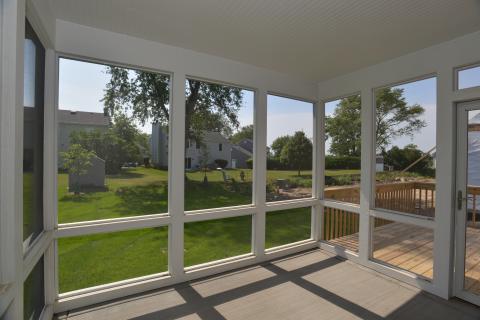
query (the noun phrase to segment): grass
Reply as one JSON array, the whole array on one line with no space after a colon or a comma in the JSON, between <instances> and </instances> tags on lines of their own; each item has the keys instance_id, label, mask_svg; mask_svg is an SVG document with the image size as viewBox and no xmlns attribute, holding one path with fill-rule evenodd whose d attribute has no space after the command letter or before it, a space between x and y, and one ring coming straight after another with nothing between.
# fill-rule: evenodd
<instances>
[{"instance_id":1,"label":"grass","mask_svg":"<svg viewBox=\"0 0 480 320\"><path fill-rule=\"evenodd\" d=\"M168 267L168 227L161 227L58 239L60 293L112 282L166 271ZM74 195L68 192L68 178L66 174L58 174L59 222L62 223L160 213L167 212L168 187L167 189L168 175L166 171L140 167L123 170L121 174L107 177L107 190ZM198 222L186 224L184 230L184 253L185 267L221 259L251 252L252 216L244 216L224 219ZM252 203L252 193L251 188L252 170L244 170L246 182L241 182L239 170L227 170L228 175L235 179L235 183L224 183L222 174L218 171L208 172L208 186L203 184L204 172L190 172L186 173L185 204L186 210L192 210ZM310 207L268 213L266 224L266 247L269 248L310 238ZM268 171L268 179L302 179L305 184L311 183L311 172L303 172L300 178L294 171ZM339 171L331 174L346 174Z\"/></svg>"},{"instance_id":2,"label":"grass","mask_svg":"<svg viewBox=\"0 0 480 320\"><path fill-rule=\"evenodd\" d=\"M58 239L60 293L93 286L166 271L168 267L167 261L168 257L167 251L168 245L168 227L153 228L83 236Z\"/></svg>"}]
</instances>

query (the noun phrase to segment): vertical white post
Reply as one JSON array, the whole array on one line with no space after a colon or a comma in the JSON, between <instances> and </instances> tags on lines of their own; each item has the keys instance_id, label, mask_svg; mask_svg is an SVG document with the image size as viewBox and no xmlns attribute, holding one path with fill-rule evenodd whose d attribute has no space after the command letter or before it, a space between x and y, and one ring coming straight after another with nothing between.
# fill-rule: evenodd
<instances>
[{"instance_id":1,"label":"vertical white post","mask_svg":"<svg viewBox=\"0 0 480 320\"><path fill-rule=\"evenodd\" d=\"M181 281L184 275L184 176L185 135L185 87L186 77L184 73L179 72L174 74L172 80L170 110L169 141L169 183L168 206L172 222L169 228L169 241L168 248L169 272L176 280Z\"/></svg>"},{"instance_id":2,"label":"vertical white post","mask_svg":"<svg viewBox=\"0 0 480 320\"><path fill-rule=\"evenodd\" d=\"M259 89L255 92L254 107L254 157L253 194L253 202L257 209L253 217L253 237L252 241L253 245L253 252L259 259L263 259L265 252L265 239L266 217L266 180L267 176L266 172L267 124L267 91L263 89Z\"/></svg>"},{"instance_id":3,"label":"vertical white post","mask_svg":"<svg viewBox=\"0 0 480 320\"><path fill-rule=\"evenodd\" d=\"M324 122L325 116L325 106L324 102L318 102L314 104L314 119L313 142L314 147L312 175L312 195L317 199L323 199L325 162L325 138ZM319 242L322 238L323 226L323 205L317 205L312 208L312 239Z\"/></svg>"},{"instance_id":4,"label":"vertical white post","mask_svg":"<svg viewBox=\"0 0 480 320\"><path fill-rule=\"evenodd\" d=\"M44 191L43 195L44 205L44 228L46 232L53 232L57 222L57 183L56 179L57 175L57 125L56 116L57 105L56 101L57 67L55 50L47 49L45 59L45 91L44 114ZM57 295L55 283L55 252L53 243L52 242L44 254L45 294L45 301L46 305L53 305Z\"/></svg>"},{"instance_id":5,"label":"vertical white post","mask_svg":"<svg viewBox=\"0 0 480 320\"><path fill-rule=\"evenodd\" d=\"M14 297L13 303L9 311L9 316L14 319L23 319L23 202L23 171L23 147L23 48L25 28L25 0L2 0L1 5L1 49L0 53L1 67L0 133L0 268L0 284L7 284L7 290L12 290Z\"/></svg>"},{"instance_id":6,"label":"vertical white post","mask_svg":"<svg viewBox=\"0 0 480 320\"><path fill-rule=\"evenodd\" d=\"M375 151L374 124L375 109L374 102L374 96L371 88L365 88L361 90L361 121L362 125L361 130L361 177L360 204L359 249L359 257L361 263L366 264L370 258L371 252L371 228L370 209L374 204L374 194L375 158Z\"/></svg>"},{"instance_id":7,"label":"vertical white post","mask_svg":"<svg viewBox=\"0 0 480 320\"><path fill-rule=\"evenodd\" d=\"M455 192L455 159L456 151L455 130L456 108L452 101L453 82L453 74L451 68L446 67L438 71L437 76L437 131L436 142L437 166L436 171L441 174L436 174L436 191L434 243L434 272L433 277L436 293L446 299L452 295L453 281L454 249L454 216L455 212L453 199Z\"/></svg>"}]
</instances>

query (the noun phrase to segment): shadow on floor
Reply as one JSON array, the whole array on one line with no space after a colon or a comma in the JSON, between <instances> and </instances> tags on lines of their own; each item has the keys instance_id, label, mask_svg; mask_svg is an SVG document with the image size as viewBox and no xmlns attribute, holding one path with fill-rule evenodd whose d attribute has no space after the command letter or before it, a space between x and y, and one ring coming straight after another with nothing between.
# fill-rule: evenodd
<instances>
[{"instance_id":1,"label":"shadow on floor","mask_svg":"<svg viewBox=\"0 0 480 320\"><path fill-rule=\"evenodd\" d=\"M447 320L465 319L480 319L480 309L468 304L457 301L447 301L395 282L369 270L365 270L338 258L325 255L319 249L291 257L296 269L282 267L282 262L273 262L264 264L259 267L242 269L247 271L269 276L252 282L248 280L232 280L232 272L174 286L152 294L157 300L142 304L137 302L143 299L141 294L129 300L135 300L135 308L121 302L114 306L92 308L70 314L66 319L104 319L107 314L118 320L118 314L125 319L145 320L158 319L191 319L214 320L227 319L224 310L236 319L281 319L402 319L412 320L417 319ZM207 283L213 294L207 295L196 286L200 283ZM280 310L276 310L280 301L297 301L289 305L282 305L287 312L279 314ZM168 299L166 290L171 297L177 297L169 306L157 305ZM236 281L233 288L221 290L221 285L229 281ZM136 315L128 316L120 311L122 307L124 311L132 311L128 308L138 309ZM318 279L327 283L330 278L339 278L325 286L317 284ZM387 291L391 296L384 296L375 290ZM338 290L332 283L346 284ZM295 259L307 259L296 264ZM112 313L112 308L116 308L117 316ZM291 288L291 293L284 289ZM321 261L310 263L316 259ZM363 279L355 281L355 277ZM235 274L242 274L241 270Z\"/></svg>"}]
</instances>

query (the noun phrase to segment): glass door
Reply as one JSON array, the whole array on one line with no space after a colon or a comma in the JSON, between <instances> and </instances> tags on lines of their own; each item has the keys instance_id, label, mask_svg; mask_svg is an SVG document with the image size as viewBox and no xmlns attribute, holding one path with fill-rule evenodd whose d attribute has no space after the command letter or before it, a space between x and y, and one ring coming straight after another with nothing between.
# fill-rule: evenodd
<instances>
[{"instance_id":1,"label":"glass door","mask_svg":"<svg viewBox=\"0 0 480 320\"><path fill-rule=\"evenodd\" d=\"M457 112L457 170L456 203L456 260L455 275L456 295L461 298L480 306L480 100L459 104Z\"/></svg>"}]
</instances>

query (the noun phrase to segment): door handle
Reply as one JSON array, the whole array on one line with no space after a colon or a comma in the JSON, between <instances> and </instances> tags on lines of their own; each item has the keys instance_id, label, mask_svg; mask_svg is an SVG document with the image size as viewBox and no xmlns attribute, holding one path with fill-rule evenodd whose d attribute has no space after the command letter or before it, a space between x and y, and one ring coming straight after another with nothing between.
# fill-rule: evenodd
<instances>
[{"instance_id":1,"label":"door handle","mask_svg":"<svg viewBox=\"0 0 480 320\"><path fill-rule=\"evenodd\" d=\"M463 193L460 189L457 193L457 208L458 210L462 210L463 206L463 202L467 200L467 199L463 197Z\"/></svg>"}]
</instances>

